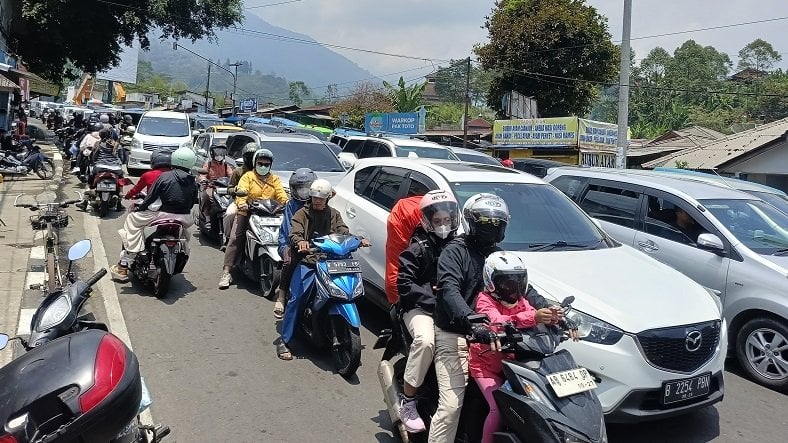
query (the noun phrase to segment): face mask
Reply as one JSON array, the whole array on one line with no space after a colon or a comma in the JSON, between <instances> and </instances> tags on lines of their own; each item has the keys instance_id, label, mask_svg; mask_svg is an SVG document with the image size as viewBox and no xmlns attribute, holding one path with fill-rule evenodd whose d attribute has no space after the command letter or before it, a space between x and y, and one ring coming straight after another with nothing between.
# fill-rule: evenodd
<instances>
[{"instance_id":1,"label":"face mask","mask_svg":"<svg viewBox=\"0 0 788 443\"><path fill-rule=\"evenodd\" d=\"M223 161L225 157L224 156L216 155L215 154L214 159L215 161L219 162Z\"/></svg>"},{"instance_id":2,"label":"face mask","mask_svg":"<svg viewBox=\"0 0 788 443\"><path fill-rule=\"evenodd\" d=\"M445 239L450 235L452 231L450 226L446 225L442 225L435 228L434 229L434 234L438 237L442 239Z\"/></svg>"},{"instance_id":3,"label":"face mask","mask_svg":"<svg viewBox=\"0 0 788 443\"><path fill-rule=\"evenodd\" d=\"M258 175L264 176L268 174L270 170L270 167L268 166L256 166L256 171Z\"/></svg>"},{"instance_id":4,"label":"face mask","mask_svg":"<svg viewBox=\"0 0 788 443\"><path fill-rule=\"evenodd\" d=\"M482 246L490 246L503 240L502 230L506 227L498 226L494 226L490 224L478 224L475 231L474 239L476 243Z\"/></svg>"},{"instance_id":5,"label":"face mask","mask_svg":"<svg viewBox=\"0 0 788 443\"><path fill-rule=\"evenodd\" d=\"M299 200L307 200L309 197L309 189L304 187L303 188L299 188L296 190L296 194Z\"/></svg>"}]
</instances>

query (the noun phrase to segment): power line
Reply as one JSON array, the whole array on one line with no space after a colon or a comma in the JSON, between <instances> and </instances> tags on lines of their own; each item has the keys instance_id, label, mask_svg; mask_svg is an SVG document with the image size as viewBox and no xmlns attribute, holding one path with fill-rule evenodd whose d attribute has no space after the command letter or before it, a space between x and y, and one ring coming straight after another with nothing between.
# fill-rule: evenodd
<instances>
[{"instance_id":1,"label":"power line","mask_svg":"<svg viewBox=\"0 0 788 443\"><path fill-rule=\"evenodd\" d=\"M246 7L243 9L248 10L249 10L262 8L281 5L299 2L304 1L302 0L290 0L286 1L283 1L275 3Z\"/></svg>"}]
</instances>

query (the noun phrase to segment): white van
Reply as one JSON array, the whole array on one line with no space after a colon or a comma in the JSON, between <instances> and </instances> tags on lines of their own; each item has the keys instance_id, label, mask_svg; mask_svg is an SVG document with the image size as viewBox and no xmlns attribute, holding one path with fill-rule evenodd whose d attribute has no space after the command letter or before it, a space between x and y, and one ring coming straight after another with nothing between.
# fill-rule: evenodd
<instances>
[{"instance_id":1,"label":"white van","mask_svg":"<svg viewBox=\"0 0 788 443\"><path fill-rule=\"evenodd\" d=\"M192 133L190 129L188 114L182 112L162 111L147 111L142 115L132 139L131 150L127 167L129 173L139 172L150 169L150 159L152 151L157 148L164 148L173 151L181 147L192 148Z\"/></svg>"}]
</instances>

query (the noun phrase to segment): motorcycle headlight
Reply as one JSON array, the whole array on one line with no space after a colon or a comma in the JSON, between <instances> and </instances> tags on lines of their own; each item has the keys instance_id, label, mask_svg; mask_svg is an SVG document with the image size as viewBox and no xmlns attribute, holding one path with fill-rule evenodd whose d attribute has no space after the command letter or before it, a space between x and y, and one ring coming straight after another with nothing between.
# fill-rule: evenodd
<instances>
[{"instance_id":1,"label":"motorcycle headlight","mask_svg":"<svg viewBox=\"0 0 788 443\"><path fill-rule=\"evenodd\" d=\"M567 317L574 322L578 329L578 336L583 340L599 344L612 345L618 342L623 336L623 331L616 327L608 323L582 312L572 309L567 313Z\"/></svg>"},{"instance_id":2,"label":"motorcycle headlight","mask_svg":"<svg viewBox=\"0 0 788 443\"><path fill-rule=\"evenodd\" d=\"M71 308L69 300L66 294L64 294L59 297L45 309L38 326L38 332L42 332L52 328L63 322L70 312Z\"/></svg>"},{"instance_id":3,"label":"motorcycle headlight","mask_svg":"<svg viewBox=\"0 0 788 443\"><path fill-rule=\"evenodd\" d=\"M526 395L531 399L545 406L554 411L556 411L555 407L552 404L548 399L547 395L535 384L524 378L518 376L518 379Z\"/></svg>"}]
</instances>

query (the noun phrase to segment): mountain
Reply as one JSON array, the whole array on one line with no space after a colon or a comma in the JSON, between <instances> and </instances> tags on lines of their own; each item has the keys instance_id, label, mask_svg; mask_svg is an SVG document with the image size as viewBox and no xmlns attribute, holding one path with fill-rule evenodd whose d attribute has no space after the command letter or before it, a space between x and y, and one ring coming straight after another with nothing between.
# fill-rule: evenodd
<instances>
[{"instance_id":1,"label":"mountain","mask_svg":"<svg viewBox=\"0 0 788 443\"><path fill-rule=\"evenodd\" d=\"M348 59L320 45L290 42L270 35L315 42L311 37L272 25L256 15L248 13L243 24L239 27L249 31L230 29L217 31L217 41L200 40L194 43L182 41L178 44L227 67L228 62L247 61L250 65L238 67L238 95L247 95L242 89L259 94L268 101L279 103L286 102L289 92L288 81L302 81L314 90L312 97L323 97L327 85L341 83L339 90L343 90L350 86L349 82L366 79L374 80L375 76ZM162 42L152 33L150 51L140 53L140 59L152 62L154 71L168 75L174 80L184 81L194 91L204 91L207 74L207 62L181 49L173 50L171 41ZM211 75L211 91L232 91L232 76L213 65ZM233 72L235 67L228 67Z\"/></svg>"}]
</instances>

